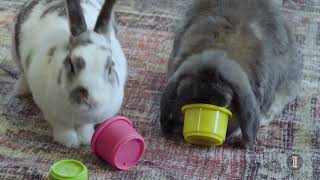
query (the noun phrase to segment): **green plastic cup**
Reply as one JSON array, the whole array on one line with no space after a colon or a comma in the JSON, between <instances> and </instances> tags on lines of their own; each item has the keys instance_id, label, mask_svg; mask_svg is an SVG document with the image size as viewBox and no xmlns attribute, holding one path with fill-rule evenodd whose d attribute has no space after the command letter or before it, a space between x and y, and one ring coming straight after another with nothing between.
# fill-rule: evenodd
<instances>
[{"instance_id":1,"label":"green plastic cup","mask_svg":"<svg viewBox=\"0 0 320 180\"><path fill-rule=\"evenodd\" d=\"M57 162L51 167L49 176L49 180L88 180L88 171L86 166L82 163L76 160L68 159L70 160L62 160Z\"/></svg>"}]
</instances>

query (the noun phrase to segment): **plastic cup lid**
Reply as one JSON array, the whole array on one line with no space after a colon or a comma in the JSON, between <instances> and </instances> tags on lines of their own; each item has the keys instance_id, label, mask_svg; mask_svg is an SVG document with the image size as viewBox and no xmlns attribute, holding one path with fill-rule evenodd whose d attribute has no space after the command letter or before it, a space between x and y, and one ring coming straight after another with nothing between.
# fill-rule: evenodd
<instances>
[{"instance_id":1,"label":"plastic cup lid","mask_svg":"<svg viewBox=\"0 0 320 180\"><path fill-rule=\"evenodd\" d=\"M86 166L82 163L76 160L69 159L71 160L62 160L57 162L51 167L50 172L49 179L52 180L66 180L64 179L71 180L87 180L88 178L88 171Z\"/></svg>"}]
</instances>

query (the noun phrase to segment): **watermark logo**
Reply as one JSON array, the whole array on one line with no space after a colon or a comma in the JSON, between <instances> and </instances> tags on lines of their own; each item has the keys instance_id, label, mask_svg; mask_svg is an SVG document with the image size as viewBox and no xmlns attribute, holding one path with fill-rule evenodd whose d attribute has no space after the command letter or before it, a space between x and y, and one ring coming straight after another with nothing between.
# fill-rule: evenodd
<instances>
[{"instance_id":1,"label":"watermark logo","mask_svg":"<svg viewBox=\"0 0 320 180\"><path fill-rule=\"evenodd\" d=\"M303 160L301 156L297 154L291 154L293 155L289 156L288 161L287 159L288 167L293 170L297 170L301 168L303 164Z\"/></svg>"}]
</instances>

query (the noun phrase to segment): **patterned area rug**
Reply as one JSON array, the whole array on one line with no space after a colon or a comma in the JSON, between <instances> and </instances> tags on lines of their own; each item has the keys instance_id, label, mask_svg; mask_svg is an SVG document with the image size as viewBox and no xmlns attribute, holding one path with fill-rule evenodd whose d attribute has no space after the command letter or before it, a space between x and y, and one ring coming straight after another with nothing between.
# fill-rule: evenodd
<instances>
[{"instance_id":1,"label":"patterned area rug","mask_svg":"<svg viewBox=\"0 0 320 180\"><path fill-rule=\"evenodd\" d=\"M9 94L19 73L13 63L10 54L11 36L13 20L16 10L27 0L0 0L0 179L47 179L49 168L57 160L69 158L78 159L87 165L90 175L90 179L254 179L320 179L320 94L309 94L301 92L300 96L285 109L281 115L277 116L269 127L260 129L256 145L250 150L239 149L227 144L222 147L208 148L201 148L187 144L181 138L164 138L160 132L159 117L159 98L166 82L166 65L172 47L174 26L191 0L119 0L116 7L119 24L120 38L129 61L130 71L123 108L120 114L130 117L138 131L145 137L146 145L146 152L141 162L130 171L119 171L115 170L105 163L93 157L90 148L85 146L78 150L65 148L53 142L49 126L43 119L42 115L31 99L23 99L11 98ZM303 77L305 89L316 89L319 93L320 71L320 0L276 0L287 20L294 28L294 33L304 65ZM297 155L299 168L291 169L291 155Z\"/></svg>"}]
</instances>

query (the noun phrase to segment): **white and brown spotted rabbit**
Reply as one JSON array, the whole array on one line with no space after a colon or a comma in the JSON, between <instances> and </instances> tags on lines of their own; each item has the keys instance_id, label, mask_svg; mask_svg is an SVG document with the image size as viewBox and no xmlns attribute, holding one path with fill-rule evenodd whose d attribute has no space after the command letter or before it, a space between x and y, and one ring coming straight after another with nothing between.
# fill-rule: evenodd
<instances>
[{"instance_id":1,"label":"white and brown spotted rabbit","mask_svg":"<svg viewBox=\"0 0 320 180\"><path fill-rule=\"evenodd\" d=\"M104 2L100 0L33 0L27 2L17 16L15 27L13 55L23 72L16 84L16 95L23 95L31 94L34 100L43 112L45 118L52 126L54 139L58 142L69 147L77 147L81 144L89 144L94 130L94 124L98 123L115 115L119 110L123 101L124 89L127 73L127 64L125 56L116 35L114 24L113 6L116 0L108 0Z\"/></svg>"},{"instance_id":2,"label":"white and brown spotted rabbit","mask_svg":"<svg viewBox=\"0 0 320 180\"><path fill-rule=\"evenodd\" d=\"M225 107L233 112L233 121L229 122L228 136L241 131L242 135L242 144L246 147L252 146L256 138L259 126L272 120L275 115L281 111L287 103L295 98L301 70L301 66L296 54L292 35L283 18L270 0L196 0L186 15L185 20L176 37L173 50L169 64L169 82L163 93L161 101L161 113L160 118L162 130L167 133L178 132L182 127L182 115L180 109L182 105L192 103L208 103Z\"/></svg>"}]
</instances>

